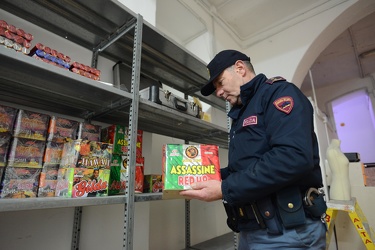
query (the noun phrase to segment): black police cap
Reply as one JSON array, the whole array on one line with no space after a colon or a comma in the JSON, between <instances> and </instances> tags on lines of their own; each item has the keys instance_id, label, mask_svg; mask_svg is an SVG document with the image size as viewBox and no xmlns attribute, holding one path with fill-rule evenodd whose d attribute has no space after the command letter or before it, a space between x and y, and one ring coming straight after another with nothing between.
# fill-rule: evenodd
<instances>
[{"instance_id":1,"label":"black police cap","mask_svg":"<svg viewBox=\"0 0 375 250\"><path fill-rule=\"evenodd\" d=\"M237 60L248 61L250 61L250 58L246 55L238 51L234 50L226 50L219 52L211 61L207 66L207 71L208 69L210 79L208 81L201 89L201 94L205 96L207 96L211 94L215 91L215 88L213 84L213 80L217 78L225 69L233 65L234 65Z\"/></svg>"}]
</instances>

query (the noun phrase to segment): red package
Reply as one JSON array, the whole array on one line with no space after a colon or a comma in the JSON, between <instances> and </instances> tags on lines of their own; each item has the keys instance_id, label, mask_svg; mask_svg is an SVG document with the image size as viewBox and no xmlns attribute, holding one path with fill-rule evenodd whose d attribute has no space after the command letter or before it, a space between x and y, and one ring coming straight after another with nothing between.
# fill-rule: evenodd
<instances>
[{"instance_id":1,"label":"red package","mask_svg":"<svg viewBox=\"0 0 375 250\"><path fill-rule=\"evenodd\" d=\"M15 33L17 32L17 28L13 25L8 24L7 28L10 32Z\"/></svg>"},{"instance_id":2,"label":"red package","mask_svg":"<svg viewBox=\"0 0 375 250\"><path fill-rule=\"evenodd\" d=\"M28 41L32 41L34 39L33 35L29 33L25 33L24 38L28 40Z\"/></svg>"},{"instance_id":3,"label":"red package","mask_svg":"<svg viewBox=\"0 0 375 250\"><path fill-rule=\"evenodd\" d=\"M8 23L6 21L2 20L0 20L0 27L6 29L7 29L8 25Z\"/></svg>"}]
</instances>

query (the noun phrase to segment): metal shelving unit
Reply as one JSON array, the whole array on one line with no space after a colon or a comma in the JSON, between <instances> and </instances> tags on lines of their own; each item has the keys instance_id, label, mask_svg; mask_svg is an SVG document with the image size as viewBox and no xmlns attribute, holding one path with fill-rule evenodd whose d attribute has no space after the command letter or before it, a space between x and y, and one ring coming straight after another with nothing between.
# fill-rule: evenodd
<instances>
[{"instance_id":1,"label":"metal shelving unit","mask_svg":"<svg viewBox=\"0 0 375 250\"><path fill-rule=\"evenodd\" d=\"M92 64L96 65L99 55L107 58L115 62L120 60L129 66L132 70L132 89L130 93L53 66L0 46L0 101L12 103L47 111L101 122L127 125L134 133L139 129L149 132L173 137L192 142L216 144L223 148L228 148L228 134L227 129L138 97L139 82L142 77L162 82L171 87L188 95L194 96L215 107L225 111L225 102L213 96L204 98L199 92L201 84L206 81L207 74L204 63L177 45L143 21L142 17L131 12L115 0L111 1L93 0L35 0L31 1L17 0L1 0L0 8L8 12L67 39L93 52ZM124 237L124 249L132 249L134 202L162 200L161 194L136 194L132 191L120 196L69 199L56 197L48 198L14 199L0 199L0 211L14 211L68 207L76 207L72 249L77 249L79 242L80 215L84 206L94 206L112 204L125 204ZM135 165L135 136L131 134L130 166ZM134 190L134 169L130 168L128 190Z\"/></svg>"}]
</instances>

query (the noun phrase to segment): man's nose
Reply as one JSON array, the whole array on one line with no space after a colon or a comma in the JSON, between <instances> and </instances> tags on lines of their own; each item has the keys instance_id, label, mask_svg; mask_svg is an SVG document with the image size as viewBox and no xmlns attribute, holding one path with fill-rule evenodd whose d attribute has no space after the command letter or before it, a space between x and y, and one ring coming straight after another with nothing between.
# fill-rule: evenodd
<instances>
[{"instance_id":1,"label":"man's nose","mask_svg":"<svg viewBox=\"0 0 375 250\"><path fill-rule=\"evenodd\" d=\"M224 93L221 88L217 87L216 90L216 95L217 97L221 97L223 94Z\"/></svg>"}]
</instances>

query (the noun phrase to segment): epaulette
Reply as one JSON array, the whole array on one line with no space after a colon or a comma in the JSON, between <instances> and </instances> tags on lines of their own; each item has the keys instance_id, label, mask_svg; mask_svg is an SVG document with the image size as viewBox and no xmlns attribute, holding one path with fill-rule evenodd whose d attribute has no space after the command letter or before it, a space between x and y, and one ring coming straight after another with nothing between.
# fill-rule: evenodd
<instances>
[{"instance_id":1,"label":"epaulette","mask_svg":"<svg viewBox=\"0 0 375 250\"><path fill-rule=\"evenodd\" d=\"M267 79L266 83L271 84L272 84L279 81L285 81L286 79L280 76L275 76L277 77L274 77Z\"/></svg>"}]
</instances>

